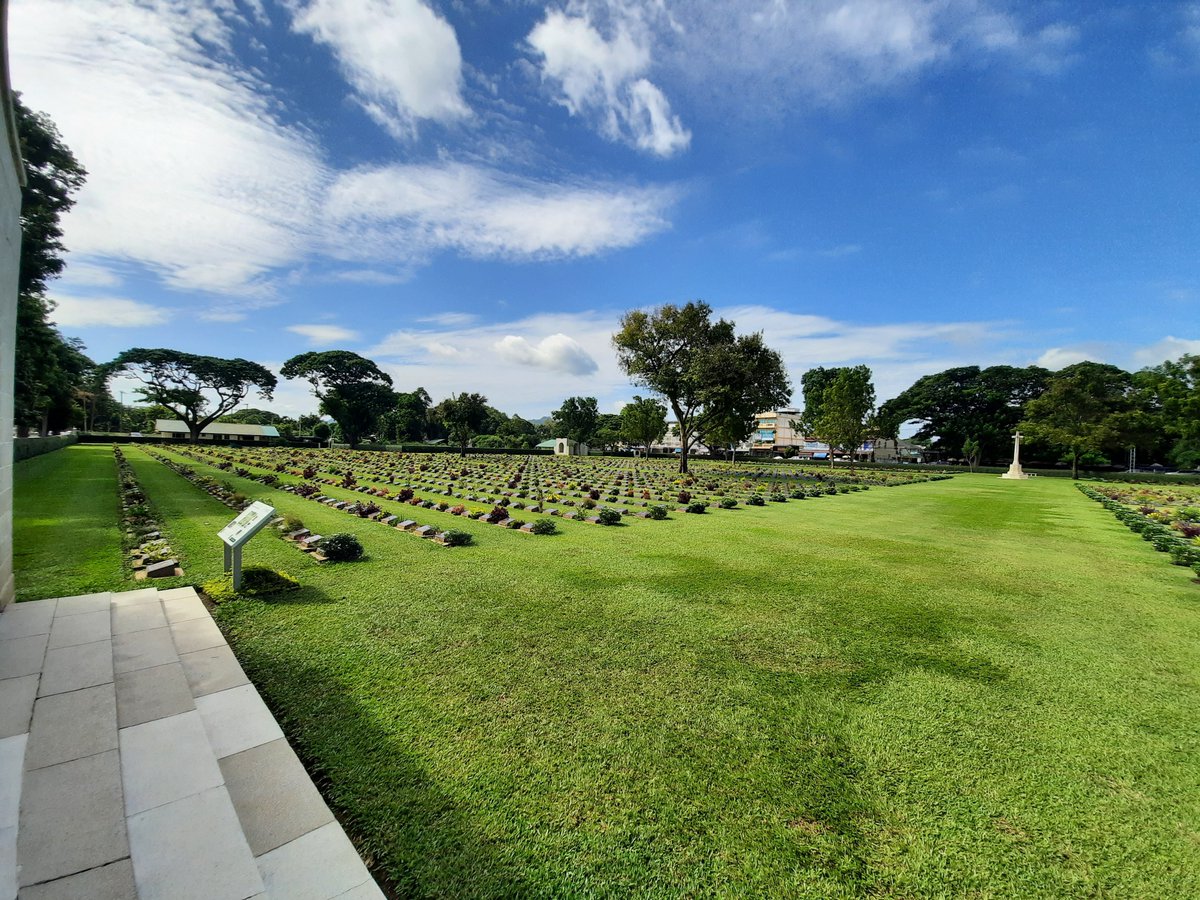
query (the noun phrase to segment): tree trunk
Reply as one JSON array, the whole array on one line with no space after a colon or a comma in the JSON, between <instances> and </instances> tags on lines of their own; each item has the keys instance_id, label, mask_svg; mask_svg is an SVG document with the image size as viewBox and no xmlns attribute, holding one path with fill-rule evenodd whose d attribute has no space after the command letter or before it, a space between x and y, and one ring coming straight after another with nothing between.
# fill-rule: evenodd
<instances>
[{"instance_id":1,"label":"tree trunk","mask_svg":"<svg viewBox=\"0 0 1200 900\"><path fill-rule=\"evenodd\" d=\"M1078 475L1078 459L1079 455L1078 451L1073 450L1071 455L1072 463L1072 479L1077 481Z\"/></svg>"}]
</instances>

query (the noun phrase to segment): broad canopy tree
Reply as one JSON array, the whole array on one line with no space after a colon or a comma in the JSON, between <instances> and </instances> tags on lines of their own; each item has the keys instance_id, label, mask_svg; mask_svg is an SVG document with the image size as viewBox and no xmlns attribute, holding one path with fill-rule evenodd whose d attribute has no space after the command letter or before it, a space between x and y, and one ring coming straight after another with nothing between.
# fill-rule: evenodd
<instances>
[{"instance_id":1,"label":"broad canopy tree","mask_svg":"<svg viewBox=\"0 0 1200 900\"><path fill-rule=\"evenodd\" d=\"M631 379L665 398L675 416L681 440L680 472L688 472L688 453L699 435L707 432L714 422L746 422L748 435L755 413L787 403L790 396L790 384L781 356L764 345L761 334L736 336L732 321L711 321L711 306L702 302L690 302L680 307L669 303L648 313L637 309L622 317L620 330L612 337L621 367Z\"/></svg>"},{"instance_id":2,"label":"broad canopy tree","mask_svg":"<svg viewBox=\"0 0 1200 900\"><path fill-rule=\"evenodd\" d=\"M363 438L373 430L379 417L397 405L397 394L391 390L392 379L372 361L350 351L334 350L299 354L286 361L280 374L288 380L303 379L309 382L324 414L331 416L341 428L343 437L353 450Z\"/></svg>"},{"instance_id":3,"label":"broad canopy tree","mask_svg":"<svg viewBox=\"0 0 1200 900\"><path fill-rule=\"evenodd\" d=\"M590 444L598 427L599 415L597 398L591 397L568 397L553 415L554 424L563 433L556 436L564 436L577 443Z\"/></svg>"},{"instance_id":4,"label":"broad canopy tree","mask_svg":"<svg viewBox=\"0 0 1200 900\"><path fill-rule=\"evenodd\" d=\"M177 415L187 426L193 441L198 440L204 427L237 407L253 389L262 397L270 401L277 383L276 376L264 366L242 358L229 359L186 353L178 350L133 348L124 352L105 367L109 377L123 372L143 382L137 393L148 402L161 405Z\"/></svg>"},{"instance_id":5,"label":"broad canopy tree","mask_svg":"<svg viewBox=\"0 0 1200 900\"><path fill-rule=\"evenodd\" d=\"M981 370L977 365L953 368L921 378L901 394L880 406L879 417L886 422L918 421L922 426L915 436L918 441L936 440L935 447L956 456L968 438L979 441L981 459L1005 459L1011 446L1011 435L1022 418L1025 404L1045 391L1051 372L1036 366L1025 367L993 366Z\"/></svg>"},{"instance_id":6,"label":"broad canopy tree","mask_svg":"<svg viewBox=\"0 0 1200 900\"><path fill-rule=\"evenodd\" d=\"M446 428L452 442L458 444L461 456L465 457L467 449L473 437L478 433L488 416L487 397L477 393L464 393L457 395L452 395L437 406L439 417Z\"/></svg>"},{"instance_id":7,"label":"broad canopy tree","mask_svg":"<svg viewBox=\"0 0 1200 900\"><path fill-rule=\"evenodd\" d=\"M1120 448L1127 442L1130 432L1130 414L1132 410L1132 376L1115 366L1092 362L1081 362L1065 368L1053 375L1045 392L1025 406L1025 419L1020 424L1020 429L1033 440L1049 444L1064 454L1071 464L1073 477L1077 477L1080 461L1090 455L1101 455Z\"/></svg>"}]
</instances>

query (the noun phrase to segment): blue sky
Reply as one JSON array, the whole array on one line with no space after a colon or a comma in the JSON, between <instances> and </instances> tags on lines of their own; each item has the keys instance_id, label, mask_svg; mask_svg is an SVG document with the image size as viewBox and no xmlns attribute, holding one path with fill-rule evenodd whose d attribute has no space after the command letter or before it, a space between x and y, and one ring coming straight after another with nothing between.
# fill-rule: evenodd
<instances>
[{"instance_id":1,"label":"blue sky","mask_svg":"<svg viewBox=\"0 0 1200 900\"><path fill-rule=\"evenodd\" d=\"M811 365L870 364L881 399L948 365L1039 362L1054 369L1086 357L1135 368L1200 348L1200 3L1008 3L1001 0L762 0L714 3L626 0L542 3L498 0L314 0L115 3L74 0L12 0L9 22L12 80L30 106L49 113L91 176L66 224L69 268L53 289L59 325L102 361L131 346L162 346L278 364L304 349L350 348L380 362L402 390L482 391L502 410L539 417L573 394L595 395L611 411L636 392L619 373L608 341L623 310L700 298L783 353L795 384ZM303 384L282 383L272 408L293 414L313 409Z\"/></svg>"}]
</instances>

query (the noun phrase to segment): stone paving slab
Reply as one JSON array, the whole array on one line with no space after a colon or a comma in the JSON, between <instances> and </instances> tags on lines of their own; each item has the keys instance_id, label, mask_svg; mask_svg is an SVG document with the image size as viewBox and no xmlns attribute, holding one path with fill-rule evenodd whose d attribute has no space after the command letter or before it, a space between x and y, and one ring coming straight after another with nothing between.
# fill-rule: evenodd
<instances>
[{"instance_id":1,"label":"stone paving slab","mask_svg":"<svg viewBox=\"0 0 1200 900\"><path fill-rule=\"evenodd\" d=\"M11 604L4 615L0 617L0 640L49 633L56 604L56 600L44 600L26 603Z\"/></svg>"},{"instance_id":2,"label":"stone paving slab","mask_svg":"<svg viewBox=\"0 0 1200 900\"><path fill-rule=\"evenodd\" d=\"M127 858L58 880L24 888L20 895L20 900L130 900L137 897L131 861Z\"/></svg>"},{"instance_id":3,"label":"stone paving slab","mask_svg":"<svg viewBox=\"0 0 1200 900\"><path fill-rule=\"evenodd\" d=\"M36 673L28 675L0 680L0 738L7 738L15 735L26 734L30 728L34 703L37 692L39 677Z\"/></svg>"},{"instance_id":4,"label":"stone paving slab","mask_svg":"<svg viewBox=\"0 0 1200 900\"><path fill-rule=\"evenodd\" d=\"M150 589L22 603L0 614L0 900L18 896L23 900L158 900L224 900L356 900L383 896L192 588Z\"/></svg>"},{"instance_id":5,"label":"stone paving slab","mask_svg":"<svg viewBox=\"0 0 1200 900\"><path fill-rule=\"evenodd\" d=\"M111 751L27 772L23 782L18 838L19 875L21 886L35 884L84 871L128 856L118 751Z\"/></svg>"},{"instance_id":6,"label":"stone paving slab","mask_svg":"<svg viewBox=\"0 0 1200 900\"><path fill-rule=\"evenodd\" d=\"M220 786L223 782L223 777L206 739L203 722L195 710L121 729L120 738L122 777L125 790L125 811L130 816Z\"/></svg>"},{"instance_id":7,"label":"stone paving slab","mask_svg":"<svg viewBox=\"0 0 1200 900\"><path fill-rule=\"evenodd\" d=\"M125 728L195 709L193 696L180 663L172 663L164 666L136 670L116 675L117 724L119 728Z\"/></svg>"},{"instance_id":8,"label":"stone paving slab","mask_svg":"<svg viewBox=\"0 0 1200 900\"><path fill-rule=\"evenodd\" d=\"M117 749L116 706L114 686L110 683L71 692L42 697L36 702L25 758L25 767L27 771Z\"/></svg>"},{"instance_id":9,"label":"stone paving slab","mask_svg":"<svg viewBox=\"0 0 1200 900\"><path fill-rule=\"evenodd\" d=\"M106 610L110 608L114 595L110 592L104 592L58 599L55 612L55 617L63 617L86 613Z\"/></svg>"},{"instance_id":10,"label":"stone paving slab","mask_svg":"<svg viewBox=\"0 0 1200 900\"><path fill-rule=\"evenodd\" d=\"M48 639L48 632L40 634L19 637L0 641L0 679L29 675L36 675L42 671Z\"/></svg>"},{"instance_id":11,"label":"stone paving slab","mask_svg":"<svg viewBox=\"0 0 1200 900\"><path fill-rule=\"evenodd\" d=\"M130 817L129 832L135 878L139 900L242 900L263 892L262 878L242 834L235 811L223 786L171 802Z\"/></svg>"},{"instance_id":12,"label":"stone paving slab","mask_svg":"<svg viewBox=\"0 0 1200 900\"><path fill-rule=\"evenodd\" d=\"M333 821L333 817L299 760L285 740L281 738L221 759L220 768L252 852L257 856L275 849L321 826Z\"/></svg>"},{"instance_id":13,"label":"stone paving slab","mask_svg":"<svg viewBox=\"0 0 1200 900\"><path fill-rule=\"evenodd\" d=\"M112 641L106 640L86 644L46 651L39 689L39 697L72 691L113 682L113 664Z\"/></svg>"},{"instance_id":14,"label":"stone paving slab","mask_svg":"<svg viewBox=\"0 0 1200 900\"><path fill-rule=\"evenodd\" d=\"M197 698L212 693L250 683L248 679L230 648L226 645L185 654L181 654L180 659L193 696Z\"/></svg>"},{"instance_id":15,"label":"stone paving slab","mask_svg":"<svg viewBox=\"0 0 1200 900\"><path fill-rule=\"evenodd\" d=\"M65 617L55 617L50 633L48 646L49 650L106 640L112 637L110 610L104 610Z\"/></svg>"}]
</instances>

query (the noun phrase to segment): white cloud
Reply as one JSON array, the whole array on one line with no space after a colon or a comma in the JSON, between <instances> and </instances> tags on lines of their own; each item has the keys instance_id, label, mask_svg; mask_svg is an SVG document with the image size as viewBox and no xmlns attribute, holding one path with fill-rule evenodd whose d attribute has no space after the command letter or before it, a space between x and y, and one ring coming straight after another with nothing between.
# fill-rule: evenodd
<instances>
[{"instance_id":1,"label":"white cloud","mask_svg":"<svg viewBox=\"0 0 1200 900\"><path fill-rule=\"evenodd\" d=\"M83 297L56 295L52 298L56 304L51 318L61 327L75 328L80 327L113 327L124 328L154 326L167 322L172 312L167 309L124 298L100 297Z\"/></svg>"},{"instance_id":2,"label":"white cloud","mask_svg":"<svg viewBox=\"0 0 1200 900\"><path fill-rule=\"evenodd\" d=\"M115 287L122 283L121 277L109 268L97 265L77 262L73 263L68 260L68 264L58 284L65 286L100 287Z\"/></svg>"},{"instance_id":3,"label":"white cloud","mask_svg":"<svg viewBox=\"0 0 1200 900\"><path fill-rule=\"evenodd\" d=\"M1057 347L1048 349L1037 358L1035 364L1052 371L1056 371L1071 365L1085 361L1103 361L1103 354L1093 347Z\"/></svg>"},{"instance_id":4,"label":"white cloud","mask_svg":"<svg viewBox=\"0 0 1200 900\"><path fill-rule=\"evenodd\" d=\"M597 363L579 343L566 334L556 333L543 338L536 346L522 336L507 335L492 346L501 358L513 363L573 375L586 375L594 373L599 369Z\"/></svg>"},{"instance_id":5,"label":"white cloud","mask_svg":"<svg viewBox=\"0 0 1200 900\"><path fill-rule=\"evenodd\" d=\"M113 4L99 0L25 0L9 12L13 79L31 108L48 111L90 175L64 225L77 284L124 261L147 266L172 288L271 303L281 277L289 273L320 281L320 265L335 259L356 264L331 277L373 284L397 283L438 250L460 251L476 257L530 259L584 256L633 244L665 228L674 190L591 183L556 184L511 177L488 167L450 162L341 173L331 169L311 131L282 122L279 104L258 70L238 63L234 50L249 28L230 2L211 6L157 0L143 4ZM452 96L419 76L396 74L403 65L377 56L362 63L356 86L366 92L387 74L421 83L403 107L416 117L447 115L456 107ZM448 24L411 0L392 6L378 30L404 29L392 19L407 17L417 41L443 32L430 46L458 59L457 43ZM312 28L340 43L377 3L356 6L339 25L332 0L304 6ZM358 188L405 191L414 203L408 207L392 198L376 198L362 212L346 207ZM227 305L201 314L210 321L241 321L247 310ZM437 198L437 189L458 188L451 200ZM431 178L430 194L421 201L425 177ZM362 53L379 51L373 42Z\"/></svg>"},{"instance_id":6,"label":"white cloud","mask_svg":"<svg viewBox=\"0 0 1200 900\"><path fill-rule=\"evenodd\" d=\"M269 270L299 259L322 177L317 154L304 135L279 123L272 115L268 91L251 74L226 62L233 26L218 11L196 4L115 4L101 0L29 0L10 10L13 81L32 108L48 110L89 174L73 213L64 220L66 245L85 263L101 259L138 261L154 268L171 287L244 292Z\"/></svg>"},{"instance_id":7,"label":"white cloud","mask_svg":"<svg viewBox=\"0 0 1200 900\"><path fill-rule=\"evenodd\" d=\"M401 138L414 136L418 119L448 122L469 116L469 110L461 95L462 55L454 29L430 7L416 0L314 0L293 7L293 28L330 47L364 109L393 135Z\"/></svg>"},{"instance_id":8,"label":"white cloud","mask_svg":"<svg viewBox=\"0 0 1200 900\"><path fill-rule=\"evenodd\" d=\"M660 88L644 76L651 66L650 38L637 17L626 15L615 20L610 38L604 38L586 7L572 13L552 9L527 37L528 44L538 56L543 78L554 82L561 93L561 100L572 115L589 118L607 140L624 142L665 159L687 149L691 137Z\"/></svg>"},{"instance_id":9,"label":"white cloud","mask_svg":"<svg viewBox=\"0 0 1200 900\"><path fill-rule=\"evenodd\" d=\"M1200 339L1183 339L1172 336L1168 336L1149 346L1137 349L1133 354L1134 363L1140 367L1159 365L1166 360L1176 360L1185 354L1200 355Z\"/></svg>"},{"instance_id":10,"label":"white cloud","mask_svg":"<svg viewBox=\"0 0 1200 900\"><path fill-rule=\"evenodd\" d=\"M481 391L505 411L536 417L554 410L567 395L596 395L602 408L611 408L646 390L632 386L619 367L610 341L622 313L618 309L572 313L543 313L505 322L406 328L394 331L364 354L381 362L403 390L423 385L436 400L456 391ZM1021 364L1029 351L1008 346L1008 332L999 323L977 322L938 323L914 322L862 325L821 316L793 313L765 306L715 307L713 315L734 321L739 334L762 330L767 344L781 353L792 377L796 402L800 402L800 377L813 366L870 364L880 401L896 395L921 376L959 365Z\"/></svg>"},{"instance_id":11,"label":"white cloud","mask_svg":"<svg viewBox=\"0 0 1200 900\"><path fill-rule=\"evenodd\" d=\"M479 258L540 259L595 255L606 250L630 246L667 227L666 213L675 200L675 191L665 188L632 188L595 184L561 184L507 176L497 170L452 163L432 165L401 165L359 169L340 176L331 187L325 213L332 224L329 254L348 256L364 253L375 260L391 255L396 263L420 262L438 249L451 248Z\"/></svg>"},{"instance_id":12,"label":"white cloud","mask_svg":"<svg viewBox=\"0 0 1200 900\"><path fill-rule=\"evenodd\" d=\"M726 123L731 116L753 119L785 117L806 106L845 106L871 95L909 84L926 73L956 61L980 67L994 62L1041 74L1055 73L1076 60L1077 29L1061 23L1028 26L1008 4L986 0L736 0L720 3L694 3L683 0L571 0L568 16L559 12L552 35L579 59L570 71L588 71L606 60L613 69L628 58L615 52L621 28L615 26L607 57L578 27L569 35L563 21L569 17L587 24L599 18L624 24L634 44L678 94L682 89L704 100L695 109L710 110ZM581 79L579 91L590 84L593 95L599 92L594 80Z\"/></svg>"},{"instance_id":13,"label":"white cloud","mask_svg":"<svg viewBox=\"0 0 1200 900\"><path fill-rule=\"evenodd\" d=\"M296 324L285 327L287 331L300 335L306 338L311 346L327 346L335 344L357 341L360 336L358 332L337 325L321 324Z\"/></svg>"}]
</instances>

